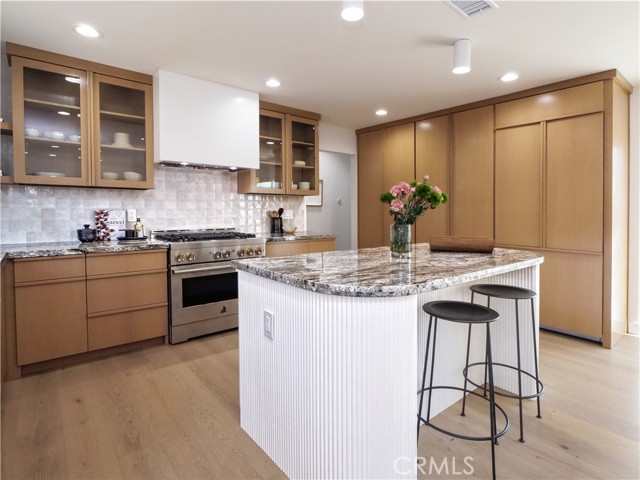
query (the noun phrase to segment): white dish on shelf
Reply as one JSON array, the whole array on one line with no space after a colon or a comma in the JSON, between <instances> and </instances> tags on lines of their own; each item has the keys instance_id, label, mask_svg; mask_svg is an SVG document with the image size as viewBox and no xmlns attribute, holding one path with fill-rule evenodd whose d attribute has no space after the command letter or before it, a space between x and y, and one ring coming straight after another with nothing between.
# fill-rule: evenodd
<instances>
[{"instance_id":1,"label":"white dish on shelf","mask_svg":"<svg viewBox=\"0 0 640 480\"><path fill-rule=\"evenodd\" d=\"M293 183L291 187L293 190L297 190L298 188L298 184L294 183Z\"/></svg>"},{"instance_id":2,"label":"white dish on shelf","mask_svg":"<svg viewBox=\"0 0 640 480\"><path fill-rule=\"evenodd\" d=\"M126 148L132 148L132 145L130 143L129 138L130 138L128 133L122 132L116 132L114 135L114 142L111 146L115 147Z\"/></svg>"},{"instance_id":3,"label":"white dish on shelf","mask_svg":"<svg viewBox=\"0 0 640 480\"><path fill-rule=\"evenodd\" d=\"M298 185L301 190L309 190L311 185L310 182L299 182Z\"/></svg>"},{"instance_id":4,"label":"white dish on shelf","mask_svg":"<svg viewBox=\"0 0 640 480\"><path fill-rule=\"evenodd\" d=\"M57 131L51 131L49 132L45 132L45 137L51 139L60 140L64 140L65 136L63 132Z\"/></svg>"},{"instance_id":5,"label":"white dish on shelf","mask_svg":"<svg viewBox=\"0 0 640 480\"><path fill-rule=\"evenodd\" d=\"M130 181L140 181L143 179L143 175L136 172L126 171L125 170L124 175L125 180Z\"/></svg>"},{"instance_id":6,"label":"white dish on shelf","mask_svg":"<svg viewBox=\"0 0 640 480\"><path fill-rule=\"evenodd\" d=\"M66 174L61 172L56 172L36 171L38 172L33 172L33 175L37 176L50 177L66 177Z\"/></svg>"},{"instance_id":7,"label":"white dish on shelf","mask_svg":"<svg viewBox=\"0 0 640 480\"><path fill-rule=\"evenodd\" d=\"M69 141L74 142L80 142L81 137L78 135L68 135L67 138Z\"/></svg>"},{"instance_id":8,"label":"white dish on shelf","mask_svg":"<svg viewBox=\"0 0 640 480\"><path fill-rule=\"evenodd\" d=\"M294 165L297 166L306 166L306 162L304 161L294 161Z\"/></svg>"},{"instance_id":9,"label":"white dish on shelf","mask_svg":"<svg viewBox=\"0 0 640 480\"><path fill-rule=\"evenodd\" d=\"M270 181L266 181L268 182L258 182L255 187L262 188L270 188L279 189L281 185L280 182Z\"/></svg>"},{"instance_id":10,"label":"white dish on shelf","mask_svg":"<svg viewBox=\"0 0 640 480\"><path fill-rule=\"evenodd\" d=\"M101 176L103 180L104 179L114 180L118 179L119 175L117 172L109 172L105 171L106 172L102 172Z\"/></svg>"},{"instance_id":11,"label":"white dish on shelf","mask_svg":"<svg viewBox=\"0 0 640 480\"><path fill-rule=\"evenodd\" d=\"M25 135L27 136L34 137L38 137L40 136L40 132L38 129L32 128L26 128L25 131Z\"/></svg>"}]
</instances>

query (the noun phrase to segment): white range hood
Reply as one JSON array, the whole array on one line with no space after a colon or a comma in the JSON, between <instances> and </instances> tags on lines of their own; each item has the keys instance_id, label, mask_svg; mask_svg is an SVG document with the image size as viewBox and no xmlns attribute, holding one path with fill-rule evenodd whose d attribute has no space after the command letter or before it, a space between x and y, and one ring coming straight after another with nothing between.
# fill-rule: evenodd
<instances>
[{"instance_id":1,"label":"white range hood","mask_svg":"<svg viewBox=\"0 0 640 480\"><path fill-rule=\"evenodd\" d=\"M156 163L164 163L245 168L259 168L259 95L255 93L159 69L154 76L154 146Z\"/></svg>"}]
</instances>

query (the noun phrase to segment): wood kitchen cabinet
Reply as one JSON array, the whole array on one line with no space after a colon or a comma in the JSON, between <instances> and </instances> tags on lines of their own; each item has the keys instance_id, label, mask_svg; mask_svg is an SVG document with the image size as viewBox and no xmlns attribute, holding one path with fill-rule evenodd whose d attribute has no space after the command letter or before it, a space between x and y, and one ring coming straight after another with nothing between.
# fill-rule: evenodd
<instances>
[{"instance_id":1,"label":"wood kitchen cabinet","mask_svg":"<svg viewBox=\"0 0 640 480\"><path fill-rule=\"evenodd\" d=\"M388 206L380 202L380 195L385 191L384 176L384 157L385 129L380 129L358 135L358 192L358 248L365 248L377 247L383 245L388 232L384 232L384 219L388 212Z\"/></svg>"},{"instance_id":2,"label":"wood kitchen cabinet","mask_svg":"<svg viewBox=\"0 0 640 480\"><path fill-rule=\"evenodd\" d=\"M2 261L2 379L13 379L25 374L161 342L167 338L168 325L167 250L157 250L93 254L77 254L61 256L8 260Z\"/></svg>"},{"instance_id":3,"label":"wood kitchen cabinet","mask_svg":"<svg viewBox=\"0 0 640 480\"><path fill-rule=\"evenodd\" d=\"M319 170L318 129L320 115L313 113L261 102L259 139L260 143L260 168L238 171L238 193L251 193L305 195L318 195Z\"/></svg>"},{"instance_id":4,"label":"wood kitchen cabinet","mask_svg":"<svg viewBox=\"0 0 640 480\"><path fill-rule=\"evenodd\" d=\"M534 124L503 129L495 131L495 239L498 244L519 247L542 247L543 197L543 125Z\"/></svg>"},{"instance_id":5,"label":"wood kitchen cabinet","mask_svg":"<svg viewBox=\"0 0 640 480\"><path fill-rule=\"evenodd\" d=\"M429 175L431 184L439 187L446 192L450 192L450 115L443 115L415 123L415 174L416 180L420 181L425 175ZM450 210L449 204L439 206L434 210L430 210L416 221L415 243L429 242L429 236L447 236L450 232L449 224Z\"/></svg>"},{"instance_id":6,"label":"wood kitchen cabinet","mask_svg":"<svg viewBox=\"0 0 640 480\"><path fill-rule=\"evenodd\" d=\"M86 292L84 255L37 259L17 259L14 264L15 278L15 315L17 362L20 366L75 354L87 351Z\"/></svg>"},{"instance_id":7,"label":"wood kitchen cabinet","mask_svg":"<svg viewBox=\"0 0 640 480\"><path fill-rule=\"evenodd\" d=\"M14 146L14 183L49 185L93 186L115 188L153 188L152 113L152 89L150 76L80 60L18 45L7 43L7 52L12 70Z\"/></svg>"},{"instance_id":8,"label":"wood kitchen cabinet","mask_svg":"<svg viewBox=\"0 0 640 480\"><path fill-rule=\"evenodd\" d=\"M168 330L167 260L165 250L145 252L140 251L104 254L86 254L87 278L88 350L95 350L157 337L166 337Z\"/></svg>"},{"instance_id":9,"label":"wood kitchen cabinet","mask_svg":"<svg viewBox=\"0 0 640 480\"><path fill-rule=\"evenodd\" d=\"M627 329L629 185L629 96L632 87L616 70L600 73L408 119L358 130L358 207L361 214L358 221L359 247L371 247L387 244L388 234L383 228L384 217L371 212L385 179L385 168L392 168L392 162L385 163L386 151L393 150L400 159L402 147L390 142L386 135L388 130L415 127L415 175L419 177L428 172L434 184L448 185L451 201L449 207L450 229L446 231L446 218L439 217L442 207L425 215L418 223L415 237L418 242L428 241L429 228L442 229L444 235L494 237L499 247L532 249L545 255L545 261L541 268L540 299L540 323L542 327L599 341L606 347L611 347Z\"/></svg>"},{"instance_id":10,"label":"wood kitchen cabinet","mask_svg":"<svg viewBox=\"0 0 640 480\"><path fill-rule=\"evenodd\" d=\"M485 106L453 114L452 123L453 127L452 136L452 187L450 192L451 202L451 231L453 236L481 236L494 238L493 217L494 195L494 159L493 144L494 140L493 123L493 106Z\"/></svg>"},{"instance_id":11,"label":"wood kitchen cabinet","mask_svg":"<svg viewBox=\"0 0 640 480\"><path fill-rule=\"evenodd\" d=\"M0 176L0 183L5 184L10 184L14 183L13 176L13 126L11 122L0 122L0 169L2 172Z\"/></svg>"},{"instance_id":12,"label":"wood kitchen cabinet","mask_svg":"<svg viewBox=\"0 0 640 480\"><path fill-rule=\"evenodd\" d=\"M414 129L413 124L405 124L371 132L358 136L359 159L358 164L358 208L360 212L367 212L361 215L358 227L358 248L376 247L389 244L389 228L393 219L389 213L389 207L380 201L380 195L401 181L411 182L415 177Z\"/></svg>"},{"instance_id":13,"label":"wood kitchen cabinet","mask_svg":"<svg viewBox=\"0 0 640 480\"><path fill-rule=\"evenodd\" d=\"M318 253L330 251L334 251L336 247L335 239L302 240L269 242L266 243L265 257L274 257L285 256L309 253Z\"/></svg>"}]
</instances>

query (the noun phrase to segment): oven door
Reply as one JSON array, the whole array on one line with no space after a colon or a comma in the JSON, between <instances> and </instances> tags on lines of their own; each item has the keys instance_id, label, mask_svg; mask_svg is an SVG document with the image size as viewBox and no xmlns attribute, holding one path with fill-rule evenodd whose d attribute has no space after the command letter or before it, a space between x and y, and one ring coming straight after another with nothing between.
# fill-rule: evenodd
<instances>
[{"instance_id":1,"label":"oven door","mask_svg":"<svg viewBox=\"0 0 640 480\"><path fill-rule=\"evenodd\" d=\"M238 310L238 302L237 271L231 266L231 262L221 262L193 265L171 266L171 294L172 326L179 325L236 314Z\"/></svg>"}]
</instances>

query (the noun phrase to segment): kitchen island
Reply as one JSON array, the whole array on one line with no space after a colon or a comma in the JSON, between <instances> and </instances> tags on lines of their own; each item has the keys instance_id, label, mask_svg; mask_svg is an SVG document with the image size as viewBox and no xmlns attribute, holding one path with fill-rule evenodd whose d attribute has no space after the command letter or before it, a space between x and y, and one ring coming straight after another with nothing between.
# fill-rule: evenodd
<instances>
[{"instance_id":1,"label":"kitchen island","mask_svg":"<svg viewBox=\"0 0 640 480\"><path fill-rule=\"evenodd\" d=\"M515 285L538 291L540 254L496 248L492 254L430 252L428 244L415 245L411 261L391 260L388 247L233 262L239 271L240 391L241 426L287 475L293 478L415 478L417 394L426 342L428 318L421 308L425 302L442 299L469 301L469 286L475 283L495 283ZM462 385L467 329L464 324L440 323L434 384ZM496 300L492 304L503 316L492 328L495 362L515 364L515 323L512 303ZM523 368L533 370L532 335L538 341L537 329L522 328ZM460 393L439 391L434 396L431 412L434 416L460 399ZM509 369L496 369L496 385L512 392L516 390L517 378ZM484 359L484 335L479 328L472 337L471 362ZM530 311L521 310L521 321L530 326ZM481 383L482 371L471 371L471 379ZM525 392L533 391L535 385L527 381L522 385Z\"/></svg>"}]
</instances>

